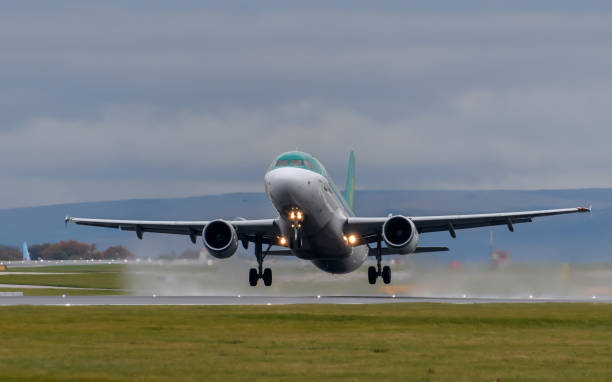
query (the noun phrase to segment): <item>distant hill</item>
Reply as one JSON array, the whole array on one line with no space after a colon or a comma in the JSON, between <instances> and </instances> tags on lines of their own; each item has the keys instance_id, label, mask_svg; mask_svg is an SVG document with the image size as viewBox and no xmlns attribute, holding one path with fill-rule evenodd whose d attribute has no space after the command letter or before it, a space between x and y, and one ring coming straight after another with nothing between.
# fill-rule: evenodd
<instances>
[{"instance_id":1,"label":"distant hill","mask_svg":"<svg viewBox=\"0 0 612 382\"><path fill-rule=\"evenodd\" d=\"M457 239L451 239L447 232L422 235L421 242L425 245L448 245L453 250L448 254L425 255L444 262L452 259L469 260L486 260L489 256L489 230L494 231L496 247L510 252L513 259L540 261L612 261L612 237L609 233L612 228L612 189L583 189L577 190L495 191L357 191L355 195L355 212L361 216L377 216L389 214L428 215L492 212L568 207L593 204L594 213L537 219L533 223L517 225L513 235L504 227L487 228L468 231L459 231ZM63 217L67 215L73 216L122 219L193 220L242 217L249 218L275 217L274 211L263 193L236 193L230 194L183 198L130 200L69 204L0 210L0 245L18 245L24 241L32 244L74 239L83 242L95 242L100 249L113 245L124 245L139 256L151 256L171 250L180 251L193 246L188 238L146 233L143 241L138 240L135 234L111 229L100 229L71 225L64 227Z\"/></svg>"}]
</instances>

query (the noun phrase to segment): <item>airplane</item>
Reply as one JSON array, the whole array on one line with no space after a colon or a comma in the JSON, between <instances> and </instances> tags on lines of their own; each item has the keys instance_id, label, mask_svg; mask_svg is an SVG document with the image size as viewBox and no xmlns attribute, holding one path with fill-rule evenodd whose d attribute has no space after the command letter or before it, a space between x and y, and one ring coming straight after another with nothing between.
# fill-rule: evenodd
<instances>
[{"instance_id":1,"label":"airplane","mask_svg":"<svg viewBox=\"0 0 612 382\"><path fill-rule=\"evenodd\" d=\"M388 285L391 281L391 268L387 265L382 267L382 257L386 255L406 255L423 252L449 251L448 247L419 247L419 235L431 232L446 231L455 239L457 230L500 225L505 225L513 233L515 224L531 222L533 218L554 215L590 212L590 208L585 207L502 213L438 216L415 216L393 215L382 217L357 217L353 212L354 196L355 156L350 152L345 192L341 194L320 161L311 155L301 151L288 151L277 156L269 166L264 177L265 193L279 216L272 219L247 220L240 218L231 221L220 219L205 221L153 221L98 219L70 217L65 217L65 223L111 228L135 232L138 238L142 239L145 232L185 235L195 244L199 235L209 255L222 259L228 258L235 253L240 242L246 250L252 242L258 266L249 270L249 284L255 287L261 278L266 286L272 285L272 270L263 266L266 256L292 256L310 261L321 270L334 274L345 274L356 270L371 256L376 258L377 266L368 267L368 282L374 285L379 277ZM272 250L273 246L283 248Z\"/></svg>"}]
</instances>

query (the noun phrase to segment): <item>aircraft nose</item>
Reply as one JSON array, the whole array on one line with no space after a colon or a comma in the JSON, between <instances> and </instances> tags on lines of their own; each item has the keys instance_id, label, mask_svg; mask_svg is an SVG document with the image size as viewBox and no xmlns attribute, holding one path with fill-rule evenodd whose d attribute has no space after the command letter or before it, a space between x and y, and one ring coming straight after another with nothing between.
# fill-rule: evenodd
<instances>
[{"instance_id":1,"label":"aircraft nose","mask_svg":"<svg viewBox=\"0 0 612 382\"><path fill-rule=\"evenodd\" d=\"M301 205L302 197L306 192L311 180L305 170L292 168L279 168L268 172L265 176L266 188L274 204L282 208Z\"/></svg>"},{"instance_id":2,"label":"aircraft nose","mask_svg":"<svg viewBox=\"0 0 612 382\"><path fill-rule=\"evenodd\" d=\"M273 196L277 196L281 194L293 193L296 189L298 185L299 181L294 174L296 170L289 168L280 168L270 171L266 176L266 186L269 188L270 192Z\"/></svg>"}]
</instances>

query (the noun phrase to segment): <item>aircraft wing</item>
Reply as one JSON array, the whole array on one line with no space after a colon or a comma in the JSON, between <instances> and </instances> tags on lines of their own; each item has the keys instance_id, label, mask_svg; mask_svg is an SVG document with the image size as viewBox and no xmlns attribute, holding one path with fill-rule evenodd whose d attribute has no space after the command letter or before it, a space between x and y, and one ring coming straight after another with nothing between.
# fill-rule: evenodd
<instances>
[{"instance_id":1,"label":"aircraft wing","mask_svg":"<svg viewBox=\"0 0 612 382\"><path fill-rule=\"evenodd\" d=\"M142 239L144 232L164 233L168 234L187 235L195 244L197 236L201 236L204 228L210 221L157 221L125 220L97 219L70 217L66 216L65 220L66 224L71 222L76 224L119 229L125 231L131 231L136 232L138 238ZM262 236L262 243L275 243L277 237L280 233L275 219L262 219L260 220L242 220L228 221L236 230L239 240L254 241L256 236Z\"/></svg>"},{"instance_id":2,"label":"aircraft wing","mask_svg":"<svg viewBox=\"0 0 612 382\"><path fill-rule=\"evenodd\" d=\"M408 217L415 225L419 233L447 231L454 237L456 236L455 230L500 225L507 225L510 230L514 231L514 224L531 222L533 218L564 214L590 212L592 208L578 207L576 208L556 209L533 211L481 214L437 216L422 216ZM372 242L376 241L377 235L382 231L382 226L389 217L375 217L371 218L349 217L345 225L344 232L348 234L351 233L360 235L363 241L368 242Z\"/></svg>"}]
</instances>

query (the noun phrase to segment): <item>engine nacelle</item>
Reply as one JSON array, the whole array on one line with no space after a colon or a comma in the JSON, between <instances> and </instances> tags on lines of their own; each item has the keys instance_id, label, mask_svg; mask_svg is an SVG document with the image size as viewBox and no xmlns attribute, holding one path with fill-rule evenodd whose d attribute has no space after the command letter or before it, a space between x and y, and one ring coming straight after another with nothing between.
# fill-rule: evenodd
<instances>
[{"instance_id":1,"label":"engine nacelle","mask_svg":"<svg viewBox=\"0 0 612 382\"><path fill-rule=\"evenodd\" d=\"M404 254L414 252L418 244L419 239L416 227L411 220L401 215L389 217L383 225L382 230L382 235L384 240L389 247L399 250L397 251Z\"/></svg>"},{"instance_id":2,"label":"engine nacelle","mask_svg":"<svg viewBox=\"0 0 612 382\"><path fill-rule=\"evenodd\" d=\"M236 231L232 225L223 220L215 220L208 223L205 227L202 233L202 241L209 254L220 259L228 258L236 252L238 245L238 241Z\"/></svg>"}]
</instances>

